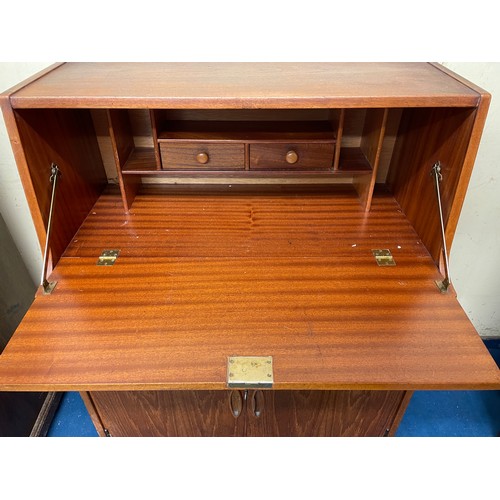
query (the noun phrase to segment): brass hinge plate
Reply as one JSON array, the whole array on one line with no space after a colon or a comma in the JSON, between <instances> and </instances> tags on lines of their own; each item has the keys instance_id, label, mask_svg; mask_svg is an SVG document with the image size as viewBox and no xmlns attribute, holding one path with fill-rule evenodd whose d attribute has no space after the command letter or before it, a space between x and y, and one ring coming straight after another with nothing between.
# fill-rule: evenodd
<instances>
[{"instance_id":1,"label":"brass hinge plate","mask_svg":"<svg viewBox=\"0 0 500 500\"><path fill-rule=\"evenodd\" d=\"M373 256L374 256L376 261L379 266L395 266L396 264L394 259L389 249L373 249L372 251Z\"/></svg>"},{"instance_id":2,"label":"brass hinge plate","mask_svg":"<svg viewBox=\"0 0 500 500\"><path fill-rule=\"evenodd\" d=\"M44 295L51 295L56 286L58 282L56 281L48 282L46 279L42 284L42 290Z\"/></svg>"},{"instance_id":3,"label":"brass hinge plate","mask_svg":"<svg viewBox=\"0 0 500 500\"><path fill-rule=\"evenodd\" d=\"M120 250L104 250L101 254L97 262L97 265L102 266L109 266L114 264L120 252Z\"/></svg>"},{"instance_id":4,"label":"brass hinge plate","mask_svg":"<svg viewBox=\"0 0 500 500\"><path fill-rule=\"evenodd\" d=\"M442 280L436 280L435 282L437 286L441 293L447 293L451 284L447 277Z\"/></svg>"},{"instance_id":5,"label":"brass hinge plate","mask_svg":"<svg viewBox=\"0 0 500 500\"><path fill-rule=\"evenodd\" d=\"M273 360L272 356L265 356L261 357L253 356L233 356L228 358L227 369L227 384L229 388L272 388L273 384Z\"/></svg>"}]
</instances>

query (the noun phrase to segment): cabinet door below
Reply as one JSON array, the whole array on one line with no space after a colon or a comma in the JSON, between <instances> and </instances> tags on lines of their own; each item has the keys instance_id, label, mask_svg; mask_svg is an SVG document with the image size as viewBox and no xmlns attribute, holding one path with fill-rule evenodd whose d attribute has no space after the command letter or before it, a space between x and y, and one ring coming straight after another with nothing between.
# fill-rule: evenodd
<instances>
[{"instance_id":1,"label":"cabinet door below","mask_svg":"<svg viewBox=\"0 0 500 500\"><path fill-rule=\"evenodd\" d=\"M244 433L243 410L236 418L231 409L231 391L130 391L114 392L95 392L89 393L104 427L108 430L111 436L125 436L136 437L151 436L158 437L163 436L182 437L225 436L238 436Z\"/></svg>"},{"instance_id":2,"label":"cabinet door below","mask_svg":"<svg viewBox=\"0 0 500 500\"><path fill-rule=\"evenodd\" d=\"M250 436L309 436L313 437L330 436L384 436L390 431L402 402L406 391L251 391L248 396L248 414L246 434Z\"/></svg>"}]
</instances>

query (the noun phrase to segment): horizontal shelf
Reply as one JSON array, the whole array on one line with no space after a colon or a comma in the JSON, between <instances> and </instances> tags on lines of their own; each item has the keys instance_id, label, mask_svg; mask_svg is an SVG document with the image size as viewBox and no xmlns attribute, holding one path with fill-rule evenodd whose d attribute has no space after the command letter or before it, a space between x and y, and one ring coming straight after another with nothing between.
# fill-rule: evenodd
<instances>
[{"instance_id":1,"label":"horizontal shelf","mask_svg":"<svg viewBox=\"0 0 500 500\"><path fill-rule=\"evenodd\" d=\"M267 170L263 169L257 170L227 169L213 170L192 170L182 169L154 170L151 168L138 168L131 170L123 170L122 173L128 176L144 176L167 177L219 177L241 179L278 178L282 179L318 178L329 179L327 178L350 177L361 172L355 172L312 169L296 170Z\"/></svg>"},{"instance_id":2,"label":"horizontal shelf","mask_svg":"<svg viewBox=\"0 0 500 500\"><path fill-rule=\"evenodd\" d=\"M158 142L176 141L221 142L264 142L268 141L279 142L335 143L335 133L330 122L322 121L302 121L298 122L276 121L265 122L261 121L233 121L171 121L158 134Z\"/></svg>"},{"instance_id":3,"label":"horizontal shelf","mask_svg":"<svg viewBox=\"0 0 500 500\"><path fill-rule=\"evenodd\" d=\"M362 151L360 147L343 147L340 151L339 167L338 171L347 172L352 174L359 173L368 173L372 171L372 168L366 157Z\"/></svg>"},{"instance_id":4,"label":"horizontal shelf","mask_svg":"<svg viewBox=\"0 0 500 500\"><path fill-rule=\"evenodd\" d=\"M326 178L331 177L341 177L360 174L366 174L371 172L371 168L360 148L342 148L340 158L339 169L335 171L330 169L315 169L291 170L281 169L271 170L260 169L256 170L228 169L215 170L157 169L154 148L135 148L122 169L122 175L157 176L170 176L174 175L179 176L205 176L244 177L249 178L264 177L268 178L277 177L294 177L298 178L307 176L322 177Z\"/></svg>"},{"instance_id":5,"label":"horizontal shelf","mask_svg":"<svg viewBox=\"0 0 500 500\"><path fill-rule=\"evenodd\" d=\"M160 172L157 168L155 153L154 148L135 148L122 169L122 174L144 174Z\"/></svg>"}]
</instances>

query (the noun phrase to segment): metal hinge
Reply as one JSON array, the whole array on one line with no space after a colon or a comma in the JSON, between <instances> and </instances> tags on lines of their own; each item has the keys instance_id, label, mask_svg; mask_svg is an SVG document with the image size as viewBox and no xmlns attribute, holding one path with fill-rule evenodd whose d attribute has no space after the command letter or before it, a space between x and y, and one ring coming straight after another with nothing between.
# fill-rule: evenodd
<instances>
[{"instance_id":1,"label":"metal hinge","mask_svg":"<svg viewBox=\"0 0 500 500\"><path fill-rule=\"evenodd\" d=\"M372 249L372 253L376 260L376 261L379 266L395 266L396 264L394 259L389 249Z\"/></svg>"},{"instance_id":2,"label":"metal hinge","mask_svg":"<svg viewBox=\"0 0 500 500\"><path fill-rule=\"evenodd\" d=\"M451 285L451 280L449 270L449 264L447 248L443 213L441 200L440 189L439 185L443 178L441 171L441 165L438 160L433 166L430 174L434 179L439 215L442 243L443 248L442 249L444 261L444 266L445 276L443 280L436 280L435 282L441 293L446 293Z\"/></svg>"},{"instance_id":3,"label":"metal hinge","mask_svg":"<svg viewBox=\"0 0 500 500\"><path fill-rule=\"evenodd\" d=\"M49 282L47 279L47 274L49 255L50 242L53 219L54 212L57 183L58 178L61 173L59 168L55 163L51 163L51 174L49 180L52 185L51 196L48 218L46 237L43 260L43 264L41 278L41 285L43 289L43 294L48 295L52 293L57 284L57 281Z\"/></svg>"},{"instance_id":4,"label":"metal hinge","mask_svg":"<svg viewBox=\"0 0 500 500\"><path fill-rule=\"evenodd\" d=\"M274 380L273 377L273 360L272 356L259 357L255 356L233 356L228 358L227 369L227 384L229 388L272 388Z\"/></svg>"},{"instance_id":5,"label":"metal hinge","mask_svg":"<svg viewBox=\"0 0 500 500\"><path fill-rule=\"evenodd\" d=\"M120 250L104 250L101 254L97 262L97 265L104 266L110 266L114 264L120 252Z\"/></svg>"},{"instance_id":6,"label":"metal hinge","mask_svg":"<svg viewBox=\"0 0 500 500\"><path fill-rule=\"evenodd\" d=\"M104 428L103 431L105 435L105 437L112 437L108 429Z\"/></svg>"}]
</instances>

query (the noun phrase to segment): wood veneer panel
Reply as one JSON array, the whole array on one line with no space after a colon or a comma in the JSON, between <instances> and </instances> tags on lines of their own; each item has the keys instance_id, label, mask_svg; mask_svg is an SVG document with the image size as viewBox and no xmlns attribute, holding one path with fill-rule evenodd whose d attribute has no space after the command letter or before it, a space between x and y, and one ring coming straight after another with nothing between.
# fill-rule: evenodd
<instances>
[{"instance_id":1,"label":"wood veneer panel","mask_svg":"<svg viewBox=\"0 0 500 500\"><path fill-rule=\"evenodd\" d=\"M139 188L140 183L140 179L136 177L123 177L122 171L128 161L134 155L134 163L136 162L136 158L144 156L142 150L140 155L135 154L135 148L134 139L128 113L126 110L118 110L112 109L107 111L109 127L109 134L111 139L117 174L125 210L127 212L131 206Z\"/></svg>"},{"instance_id":2,"label":"wood veneer panel","mask_svg":"<svg viewBox=\"0 0 500 500\"><path fill-rule=\"evenodd\" d=\"M14 107L72 107L149 108L239 108L312 108L436 106L475 106L480 98L477 92L432 65L423 63L67 63L16 92L10 99Z\"/></svg>"},{"instance_id":3,"label":"wood veneer panel","mask_svg":"<svg viewBox=\"0 0 500 500\"><path fill-rule=\"evenodd\" d=\"M261 143L257 144L250 144L249 152L250 156L250 170L262 170L260 169L276 170L281 169L299 171L330 169L333 167L334 147L333 143L318 143L312 144L290 143L279 144L271 143ZM290 164L285 160L289 151L296 152L296 163Z\"/></svg>"},{"instance_id":4,"label":"wood veneer panel","mask_svg":"<svg viewBox=\"0 0 500 500\"><path fill-rule=\"evenodd\" d=\"M371 110L367 110L360 148L367 159L372 169L371 176L360 176L354 179L353 183L359 195L360 200L366 211L370 210L372 197L378 170L379 161L383 143L388 113L388 109L379 109Z\"/></svg>"},{"instance_id":5,"label":"wood veneer panel","mask_svg":"<svg viewBox=\"0 0 500 500\"><path fill-rule=\"evenodd\" d=\"M133 135L127 110L116 110L112 109L107 112L108 115L110 136L113 142L114 149L119 170L123 167L131 154L135 148Z\"/></svg>"},{"instance_id":6,"label":"wood veneer panel","mask_svg":"<svg viewBox=\"0 0 500 500\"><path fill-rule=\"evenodd\" d=\"M392 422L392 424L389 428L389 432L385 435L392 437L395 436L398 428L401 422L405 412L408 406L413 395L414 391L405 391L404 395L399 406Z\"/></svg>"},{"instance_id":7,"label":"wood veneer panel","mask_svg":"<svg viewBox=\"0 0 500 500\"><path fill-rule=\"evenodd\" d=\"M13 93L45 75L65 63L56 63L41 71L6 91L0 94L0 105L4 118L14 156L29 208L41 249L43 249L45 240L46 230L44 220L40 211L37 201L35 188L30 177L25 153L22 146L19 130L16 121L15 115L10 102L10 97Z\"/></svg>"},{"instance_id":8,"label":"wood veneer panel","mask_svg":"<svg viewBox=\"0 0 500 500\"><path fill-rule=\"evenodd\" d=\"M341 147L339 154L339 168L338 170L346 172L360 173L371 173L371 166L366 157L362 152L361 148L357 147Z\"/></svg>"},{"instance_id":9,"label":"wood veneer panel","mask_svg":"<svg viewBox=\"0 0 500 500\"><path fill-rule=\"evenodd\" d=\"M155 110L151 110L149 111L151 126L151 132L153 143L153 149L154 153L155 165L156 170L162 170L161 158L159 149L158 138L158 131L159 133L158 124L159 119L160 121L159 111Z\"/></svg>"},{"instance_id":10,"label":"wood veneer panel","mask_svg":"<svg viewBox=\"0 0 500 500\"><path fill-rule=\"evenodd\" d=\"M102 420L102 424L113 437L179 437L238 436L263 437L270 436L310 437L349 436L384 436L393 427L393 423L406 391L275 391L261 391L260 416L256 418L252 410L252 399L256 391L249 391L247 401L243 403L243 412L237 419L231 414L229 402L230 391L112 391L92 392L91 397Z\"/></svg>"},{"instance_id":11,"label":"wood veneer panel","mask_svg":"<svg viewBox=\"0 0 500 500\"><path fill-rule=\"evenodd\" d=\"M45 232L49 211L52 185L49 181L52 161L59 166L61 173L58 183L50 249L52 258L52 264L55 265L101 193L107 181L90 115L87 110L21 110L15 113L20 139L23 145L26 164L19 167L29 169L22 175L29 176L40 214L44 224L43 233L38 235L43 238L43 247L45 242Z\"/></svg>"},{"instance_id":12,"label":"wood veneer panel","mask_svg":"<svg viewBox=\"0 0 500 500\"><path fill-rule=\"evenodd\" d=\"M424 246L418 243L418 237L405 218L393 198L382 192L375 194L375 201L370 213L364 213L352 186L239 186L222 186L144 187L135 201L130 214L124 214L121 206L116 204L118 190L112 187L101 197L67 249L65 256L98 258L103 248L119 248L123 257L316 257L349 256L369 252L374 248L391 248L396 256L403 250L418 258L428 256Z\"/></svg>"},{"instance_id":13,"label":"wood veneer panel","mask_svg":"<svg viewBox=\"0 0 500 500\"><path fill-rule=\"evenodd\" d=\"M200 171L214 169L219 170L228 169L232 170L237 169L244 169L245 165L245 151L244 144L232 143L190 143L182 142L178 143L162 142L160 145L160 152L162 160L162 166L164 170L198 170ZM197 159L198 153L205 153L207 156L207 164L200 163Z\"/></svg>"},{"instance_id":14,"label":"wood veneer panel","mask_svg":"<svg viewBox=\"0 0 500 500\"><path fill-rule=\"evenodd\" d=\"M156 155L154 148L135 148L129 157L122 170L122 174L141 174L157 172Z\"/></svg>"},{"instance_id":15,"label":"wood veneer panel","mask_svg":"<svg viewBox=\"0 0 500 500\"><path fill-rule=\"evenodd\" d=\"M85 391L81 391L80 395L90 416L95 428L97 432L100 437L106 437L106 431L105 427L95 406L91 393Z\"/></svg>"},{"instance_id":16,"label":"wood veneer panel","mask_svg":"<svg viewBox=\"0 0 500 500\"><path fill-rule=\"evenodd\" d=\"M457 180L455 192L451 205L446 226L446 236L449 248L451 248L462 207L465 199L466 193L479 146L481 137L483 132L491 100L491 95L473 84L468 85L481 94L474 120L460 174ZM460 82L465 80L449 71L446 71L447 74L453 74Z\"/></svg>"},{"instance_id":17,"label":"wood veneer panel","mask_svg":"<svg viewBox=\"0 0 500 500\"><path fill-rule=\"evenodd\" d=\"M113 437L219 437L244 436L245 418L242 414L237 419L232 415L229 403L230 391L168 391L108 392L92 392L91 396L104 426Z\"/></svg>"},{"instance_id":18,"label":"wood veneer panel","mask_svg":"<svg viewBox=\"0 0 500 500\"><path fill-rule=\"evenodd\" d=\"M273 142L285 143L290 142L320 143L335 142L335 133L331 124L327 121L244 121L203 121L173 121L165 123L166 129L160 133L158 139L162 141L186 141L191 142L195 141L206 142L244 142L248 143Z\"/></svg>"},{"instance_id":19,"label":"wood veneer panel","mask_svg":"<svg viewBox=\"0 0 500 500\"><path fill-rule=\"evenodd\" d=\"M442 245L438 210L434 180L430 175L432 166L439 160L442 168L443 181L440 185L444 222L447 223L453 204L461 206L462 201L455 200L457 193L457 187L462 176L462 167L469 148L469 142L476 118L476 108L459 109L454 108L442 109L435 108L418 110L404 110L398 138L396 142L388 179L396 199L436 262L439 262ZM456 221L452 231L447 231L448 243L451 247ZM465 192L462 184L462 189L458 196L463 199Z\"/></svg>"},{"instance_id":20,"label":"wood veneer panel","mask_svg":"<svg viewBox=\"0 0 500 500\"><path fill-rule=\"evenodd\" d=\"M23 149L21 141L20 134L13 109L11 108L9 99L7 95L0 95L0 104L15 160L33 222L41 251L44 247L46 229L44 219L41 213L34 185L29 172L26 155Z\"/></svg>"},{"instance_id":21,"label":"wood veneer panel","mask_svg":"<svg viewBox=\"0 0 500 500\"><path fill-rule=\"evenodd\" d=\"M333 168L335 172L339 169L339 165L340 155L343 138L344 125L345 115L345 109L340 109L339 113L336 138L335 152L334 157Z\"/></svg>"},{"instance_id":22,"label":"wood veneer panel","mask_svg":"<svg viewBox=\"0 0 500 500\"><path fill-rule=\"evenodd\" d=\"M281 195L262 196L264 206L276 200L274 210L249 220L243 229L240 220L221 216L222 226L211 224L211 230L195 237L192 251L183 257L165 256L176 253L175 245L164 245L165 225L152 229L160 220L176 221L171 197L139 195L135 204L143 209L142 220L158 238L156 246L164 256L133 256L132 247L147 238L147 231L134 234L134 215L108 222L108 226L127 235L115 266L96 266L97 256L109 241L101 241L99 252L91 257L63 257L51 277L58 280L57 292L48 297L40 294L0 358L0 384L3 390L225 389L227 356L234 355L273 355L276 389L375 389L500 388L499 370L455 298L450 294L439 294L433 281L441 276L431 258L389 196L374 197L372 211L367 215L356 200L339 197L347 214L337 219L330 206L323 207L316 197L302 194L300 199L312 203L308 215L294 219L279 212ZM177 224L184 224L193 235L208 219L200 221L204 203L183 206L183 197L176 200L184 211ZM320 242L319 233L310 233L296 251L284 252L301 238L286 241L285 236L304 235L305 223L326 230L325 240L336 242L318 245L322 250L314 252L314 241ZM377 267L371 254L370 248L391 248L396 260L396 267ZM94 210L78 235L85 249L85 226L104 214ZM347 245L342 233L354 229L358 238ZM120 210L119 198L108 196L106 201ZM245 233L246 244L233 236ZM295 207L288 198L295 214L305 205ZM252 202L258 211L257 195ZM264 253L256 257L255 247Z\"/></svg>"},{"instance_id":23,"label":"wood veneer panel","mask_svg":"<svg viewBox=\"0 0 500 500\"><path fill-rule=\"evenodd\" d=\"M255 391L250 391L248 398L248 412L247 435L253 437L269 437L273 436L292 437L377 437L386 435L392 424L406 391L261 391L262 399L259 418L252 413L252 401Z\"/></svg>"}]
</instances>

